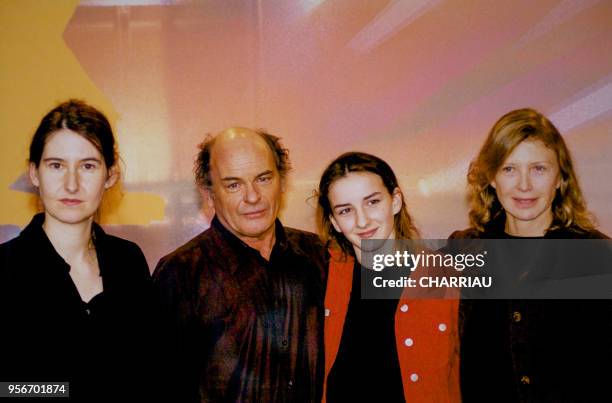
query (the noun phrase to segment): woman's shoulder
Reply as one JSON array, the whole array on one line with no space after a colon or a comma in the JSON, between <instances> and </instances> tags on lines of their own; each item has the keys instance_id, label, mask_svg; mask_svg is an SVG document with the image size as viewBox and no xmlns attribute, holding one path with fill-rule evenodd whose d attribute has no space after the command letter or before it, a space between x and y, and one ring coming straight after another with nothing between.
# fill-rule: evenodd
<instances>
[{"instance_id":1,"label":"woman's shoulder","mask_svg":"<svg viewBox=\"0 0 612 403\"><path fill-rule=\"evenodd\" d=\"M452 239L477 239L482 237L482 233L477 229L473 227L472 227L462 230L457 230L451 233L449 237L447 238Z\"/></svg>"},{"instance_id":2,"label":"woman's shoulder","mask_svg":"<svg viewBox=\"0 0 612 403\"><path fill-rule=\"evenodd\" d=\"M26 256L31 256L34 247L23 234L19 234L19 235L1 244L0 245L0 264L4 267L6 263L17 259L21 259Z\"/></svg>"},{"instance_id":3,"label":"woman's shoulder","mask_svg":"<svg viewBox=\"0 0 612 403\"><path fill-rule=\"evenodd\" d=\"M135 242L110 234L104 231L101 226L94 222L93 227L93 232L94 242L101 245L104 249L113 250L113 253L121 251L126 253L142 255L142 250Z\"/></svg>"},{"instance_id":4,"label":"woman's shoulder","mask_svg":"<svg viewBox=\"0 0 612 403\"><path fill-rule=\"evenodd\" d=\"M142 249L134 242L114 235L106 234L105 233L104 238L105 246L114 250L121 250L127 253L142 254Z\"/></svg>"},{"instance_id":5,"label":"woman's shoulder","mask_svg":"<svg viewBox=\"0 0 612 403\"><path fill-rule=\"evenodd\" d=\"M584 229L580 227L576 226L571 226L573 227L562 228L550 231L546 235L547 238L568 239L610 239L609 236L595 229Z\"/></svg>"},{"instance_id":6,"label":"woman's shoulder","mask_svg":"<svg viewBox=\"0 0 612 403\"><path fill-rule=\"evenodd\" d=\"M354 263L355 257L350 253L348 253L341 248L337 243L333 242L327 242L326 246L329 259L330 265L351 265L351 268Z\"/></svg>"},{"instance_id":7,"label":"woman's shoulder","mask_svg":"<svg viewBox=\"0 0 612 403\"><path fill-rule=\"evenodd\" d=\"M148 265L144 254L139 246L135 243L131 241L105 232L96 224L94 226L94 233L96 248L100 250L97 252L103 256L103 260L102 265L109 266L112 271L117 267L133 266L145 269L147 273L149 272ZM105 270L109 269L107 266ZM135 271L140 272L140 270Z\"/></svg>"},{"instance_id":8,"label":"woman's shoulder","mask_svg":"<svg viewBox=\"0 0 612 403\"><path fill-rule=\"evenodd\" d=\"M1 244L0 245L0 279L7 275L8 270L15 266L11 263L19 256L20 242L19 237L17 237Z\"/></svg>"}]
</instances>

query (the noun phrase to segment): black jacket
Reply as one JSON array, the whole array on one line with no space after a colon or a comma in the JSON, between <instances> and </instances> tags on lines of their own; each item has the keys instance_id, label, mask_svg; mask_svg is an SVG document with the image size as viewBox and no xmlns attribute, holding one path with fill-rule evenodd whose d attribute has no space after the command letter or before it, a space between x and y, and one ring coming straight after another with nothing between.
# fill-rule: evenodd
<instances>
[{"instance_id":1,"label":"black jacket","mask_svg":"<svg viewBox=\"0 0 612 403\"><path fill-rule=\"evenodd\" d=\"M108 400L107 396L142 395L143 390L139 390L149 378L148 370L153 368L147 358L152 328L153 313L151 279L145 258L137 244L106 234L97 224L93 225L93 236L103 283L103 293L93 298L90 305L84 304L69 274L70 267L57 253L43 230L44 214L38 214L18 237L0 246L0 322L2 326L0 338L0 381L69 381L71 400L85 401Z\"/></svg>"},{"instance_id":2,"label":"black jacket","mask_svg":"<svg viewBox=\"0 0 612 403\"><path fill-rule=\"evenodd\" d=\"M610 300L462 300L460 304L460 375L462 399L466 402L494 401L499 402L575 402L610 401L612 394L610 383L612 379L612 304ZM545 238L556 239L587 239L608 238L598 231L584 231L576 228L547 231ZM474 229L454 232L450 238L508 238L501 227L489 227L484 233Z\"/></svg>"}]
</instances>

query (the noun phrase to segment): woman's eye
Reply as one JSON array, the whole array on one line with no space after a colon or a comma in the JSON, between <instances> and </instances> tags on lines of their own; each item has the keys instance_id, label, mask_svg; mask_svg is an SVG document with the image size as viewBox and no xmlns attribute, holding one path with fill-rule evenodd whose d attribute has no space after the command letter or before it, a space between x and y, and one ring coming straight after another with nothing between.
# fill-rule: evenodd
<instances>
[{"instance_id":1,"label":"woman's eye","mask_svg":"<svg viewBox=\"0 0 612 403\"><path fill-rule=\"evenodd\" d=\"M381 201L378 199L372 199L368 201L368 205L375 205L379 203Z\"/></svg>"},{"instance_id":2,"label":"woman's eye","mask_svg":"<svg viewBox=\"0 0 612 403\"><path fill-rule=\"evenodd\" d=\"M86 163L82 165L85 170L92 170L96 168L96 165L92 163Z\"/></svg>"},{"instance_id":3,"label":"woman's eye","mask_svg":"<svg viewBox=\"0 0 612 403\"><path fill-rule=\"evenodd\" d=\"M546 171L547 170L546 166L542 165L538 165L534 167L534 170L538 173L542 173Z\"/></svg>"},{"instance_id":4,"label":"woman's eye","mask_svg":"<svg viewBox=\"0 0 612 403\"><path fill-rule=\"evenodd\" d=\"M502 167L502 172L507 173L512 173L514 171L514 167L510 166L506 166Z\"/></svg>"},{"instance_id":5,"label":"woman's eye","mask_svg":"<svg viewBox=\"0 0 612 403\"><path fill-rule=\"evenodd\" d=\"M351 210L350 208L344 208L340 210L336 213L341 216L349 214Z\"/></svg>"}]
</instances>

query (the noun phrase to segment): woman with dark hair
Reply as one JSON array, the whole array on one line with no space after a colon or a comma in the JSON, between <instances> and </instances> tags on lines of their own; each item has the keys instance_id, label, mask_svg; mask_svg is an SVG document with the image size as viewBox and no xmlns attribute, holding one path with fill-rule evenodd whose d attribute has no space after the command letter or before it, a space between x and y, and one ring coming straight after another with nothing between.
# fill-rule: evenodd
<instances>
[{"instance_id":1,"label":"woman with dark hair","mask_svg":"<svg viewBox=\"0 0 612 403\"><path fill-rule=\"evenodd\" d=\"M398 292L389 299L363 299L361 292L361 278L369 282L374 275L372 270L362 267L362 240L415 239L419 235L408 212L396 176L386 162L372 155L350 151L336 158L324 171L318 188L318 219L322 237L328 242L331 255L325 303L325 377L324 396L328 402L348 401L423 402L453 402L458 400L458 387L456 331L457 300L408 300Z\"/></svg>"},{"instance_id":2,"label":"woman with dark hair","mask_svg":"<svg viewBox=\"0 0 612 403\"><path fill-rule=\"evenodd\" d=\"M612 377L612 312L608 301L562 300L462 300L460 305L461 391L464 401L597 401L610 399L608 383ZM555 126L543 115L532 109L519 109L507 113L495 123L476 158L469 167L468 178L471 205L469 215L472 228L453 233L450 238L495 239L600 239L608 237L595 229L582 196L568 148Z\"/></svg>"},{"instance_id":3,"label":"woman with dark hair","mask_svg":"<svg viewBox=\"0 0 612 403\"><path fill-rule=\"evenodd\" d=\"M35 215L19 236L0 246L0 313L3 326L0 347L2 351L0 377L2 381L34 382L70 382L69 396L80 401L108 400L112 396L128 394L142 387L138 380L145 378L146 339L151 317L150 275L144 255L136 244L107 234L93 221L105 191L115 185L119 177L115 141L110 124L101 112L81 101L69 100L52 109L42 120L31 141L29 161L29 176L38 193L44 212ZM137 395L147 394L145 390L138 390Z\"/></svg>"}]
</instances>

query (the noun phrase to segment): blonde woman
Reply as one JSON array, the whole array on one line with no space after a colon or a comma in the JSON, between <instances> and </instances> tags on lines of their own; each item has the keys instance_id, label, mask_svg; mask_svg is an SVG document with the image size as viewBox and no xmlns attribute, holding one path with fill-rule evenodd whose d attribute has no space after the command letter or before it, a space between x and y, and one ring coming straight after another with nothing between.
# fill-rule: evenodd
<instances>
[{"instance_id":1,"label":"blonde woman","mask_svg":"<svg viewBox=\"0 0 612 403\"><path fill-rule=\"evenodd\" d=\"M610 301L555 300L463 300L460 305L461 363L461 390L464 401L597 401L610 399L609 381L612 377L612 311ZM471 166L468 175L471 203L470 214L471 228L453 233L450 238L542 239L595 239L608 237L596 230L583 198L568 148L555 126L543 115L532 109L520 109L509 112L496 122Z\"/></svg>"}]
</instances>

